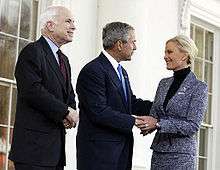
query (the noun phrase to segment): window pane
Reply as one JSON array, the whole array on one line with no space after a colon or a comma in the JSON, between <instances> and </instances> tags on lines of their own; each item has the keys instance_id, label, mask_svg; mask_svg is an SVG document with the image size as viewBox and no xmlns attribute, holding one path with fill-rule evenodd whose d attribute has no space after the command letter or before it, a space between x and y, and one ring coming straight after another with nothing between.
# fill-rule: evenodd
<instances>
[{"instance_id":1,"label":"window pane","mask_svg":"<svg viewBox=\"0 0 220 170\"><path fill-rule=\"evenodd\" d=\"M193 29L194 25L192 23L190 26L190 38L193 39Z\"/></svg>"},{"instance_id":2,"label":"window pane","mask_svg":"<svg viewBox=\"0 0 220 170\"><path fill-rule=\"evenodd\" d=\"M203 69L202 64L202 60L196 58L194 62L194 71L198 79L202 80Z\"/></svg>"},{"instance_id":3,"label":"window pane","mask_svg":"<svg viewBox=\"0 0 220 170\"><path fill-rule=\"evenodd\" d=\"M17 89L15 88L13 88L12 97L12 101L11 116L11 121L10 125L13 126L14 124L15 116L16 108L16 104L17 100L16 102L17 98Z\"/></svg>"},{"instance_id":4,"label":"window pane","mask_svg":"<svg viewBox=\"0 0 220 170\"><path fill-rule=\"evenodd\" d=\"M213 61L213 42L214 36L213 38L213 33L212 33L208 31L206 31L205 47L205 59L210 60L208 61Z\"/></svg>"},{"instance_id":5,"label":"window pane","mask_svg":"<svg viewBox=\"0 0 220 170\"><path fill-rule=\"evenodd\" d=\"M204 38L203 34L204 30L202 28L198 27L196 27L195 32L195 42L198 48L198 57L202 58L203 56L203 52L204 46L203 43L204 45L203 41L204 43Z\"/></svg>"},{"instance_id":6,"label":"window pane","mask_svg":"<svg viewBox=\"0 0 220 170\"><path fill-rule=\"evenodd\" d=\"M207 167L206 169L207 165L207 160L202 158L199 158L199 166L198 170L207 170Z\"/></svg>"},{"instance_id":7,"label":"window pane","mask_svg":"<svg viewBox=\"0 0 220 170\"><path fill-rule=\"evenodd\" d=\"M19 7L19 1L17 0L1 0L0 12L0 25L1 31L10 34L17 35L18 25Z\"/></svg>"},{"instance_id":8,"label":"window pane","mask_svg":"<svg viewBox=\"0 0 220 170\"><path fill-rule=\"evenodd\" d=\"M207 129L205 128L201 128L200 130L200 134L199 139L200 137L199 144L199 156L203 156L206 157L207 155L207 144L208 140L207 142L208 138Z\"/></svg>"},{"instance_id":9,"label":"window pane","mask_svg":"<svg viewBox=\"0 0 220 170\"><path fill-rule=\"evenodd\" d=\"M210 63L205 62L205 78L204 76L205 80L205 81L208 85L208 91L211 92L212 92L212 74L213 76L212 69L212 64Z\"/></svg>"},{"instance_id":10,"label":"window pane","mask_svg":"<svg viewBox=\"0 0 220 170\"><path fill-rule=\"evenodd\" d=\"M14 165L12 161L8 160L8 170L15 170Z\"/></svg>"},{"instance_id":11,"label":"window pane","mask_svg":"<svg viewBox=\"0 0 220 170\"><path fill-rule=\"evenodd\" d=\"M0 124L5 124L5 125L9 123L7 123L8 121L8 115L9 99L9 87L4 86L0 85Z\"/></svg>"},{"instance_id":12,"label":"window pane","mask_svg":"<svg viewBox=\"0 0 220 170\"><path fill-rule=\"evenodd\" d=\"M38 2L35 0L22 0L21 12L20 35L23 39L24 38L32 40L35 40L36 36L37 20Z\"/></svg>"},{"instance_id":13,"label":"window pane","mask_svg":"<svg viewBox=\"0 0 220 170\"><path fill-rule=\"evenodd\" d=\"M29 41L21 40L19 40L19 55L21 51L28 43L31 43Z\"/></svg>"},{"instance_id":14,"label":"window pane","mask_svg":"<svg viewBox=\"0 0 220 170\"><path fill-rule=\"evenodd\" d=\"M0 77L2 77L10 79L14 79L14 69L16 57L16 40L17 39L6 36L0 34Z\"/></svg>"},{"instance_id":15,"label":"window pane","mask_svg":"<svg viewBox=\"0 0 220 170\"><path fill-rule=\"evenodd\" d=\"M0 169L2 169L0 170L5 169L6 155L6 149L7 141L6 143L7 139L7 128L0 127Z\"/></svg>"}]
</instances>

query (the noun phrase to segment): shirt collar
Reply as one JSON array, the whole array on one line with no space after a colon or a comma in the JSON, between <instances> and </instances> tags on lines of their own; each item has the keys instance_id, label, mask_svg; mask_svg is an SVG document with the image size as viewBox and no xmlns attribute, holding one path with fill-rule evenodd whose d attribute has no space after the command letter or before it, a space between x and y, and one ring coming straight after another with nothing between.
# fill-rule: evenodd
<instances>
[{"instance_id":1,"label":"shirt collar","mask_svg":"<svg viewBox=\"0 0 220 170\"><path fill-rule=\"evenodd\" d=\"M44 36L43 36L49 45L55 57L56 55L57 57L57 53L56 53L58 50L59 49L53 41L48 38Z\"/></svg>"},{"instance_id":2,"label":"shirt collar","mask_svg":"<svg viewBox=\"0 0 220 170\"><path fill-rule=\"evenodd\" d=\"M105 55L112 65L114 69L118 75L119 77L119 74L117 70L118 65L119 63L106 51L104 50L102 51L104 55Z\"/></svg>"}]
</instances>

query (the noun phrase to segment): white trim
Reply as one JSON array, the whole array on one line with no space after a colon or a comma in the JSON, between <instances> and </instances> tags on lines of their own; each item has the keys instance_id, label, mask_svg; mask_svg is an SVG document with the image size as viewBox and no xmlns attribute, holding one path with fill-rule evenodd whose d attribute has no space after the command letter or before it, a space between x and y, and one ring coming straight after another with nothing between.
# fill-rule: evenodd
<instances>
[{"instance_id":1,"label":"white trim","mask_svg":"<svg viewBox=\"0 0 220 170\"><path fill-rule=\"evenodd\" d=\"M215 63L213 66L213 75L216 75L214 76L213 77L213 82L216 82L214 83L213 84L213 94L217 94L215 95L213 95L212 106L212 112L217 114L213 114L212 116L213 130L213 134L212 140L213 138L212 145L212 150L210 150L210 154L212 154L212 158L210 162L209 163L212 169L215 169L219 163L216 152L218 149L219 148L217 143L217 136L220 130L219 129L220 126L218 125L219 123L220 117L218 113L220 109L219 100L220 102L220 88L219 90L220 79L218 75L220 74L220 67L219 69L220 61L220 57L219 59L220 53L220 29L217 29L214 38L214 49L213 53L215 57L213 57L213 62ZM219 151L218 152L219 154Z\"/></svg>"},{"instance_id":2,"label":"white trim","mask_svg":"<svg viewBox=\"0 0 220 170\"><path fill-rule=\"evenodd\" d=\"M183 0L179 1L179 34L183 34L185 35L189 32L190 26L190 16L189 12L190 0Z\"/></svg>"},{"instance_id":3,"label":"white trim","mask_svg":"<svg viewBox=\"0 0 220 170\"><path fill-rule=\"evenodd\" d=\"M42 0L39 0L38 3L38 8L37 19L38 17L37 21L37 25L35 26L37 26L36 31L36 40L40 35L40 27L39 20L41 11L42 7L41 9L42 4Z\"/></svg>"},{"instance_id":4,"label":"white trim","mask_svg":"<svg viewBox=\"0 0 220 170\"><path fill-rule=\"evenodd\" d=\"M0 129L2 127L6 128L10 127L8 128L12 128L14 127L10 125L10 126L4 124L0 124Z\"/></svg>"},{"instance_id":5,"label":"white trim","mask_svg":"<svg viewBox=\"0 0 220 170\"><path fill-rule=\"evenodd\" d=\"M211 24L217 26L215 27L220 27L220 16L216 13L215 12L205 8L199 4L195 3L196 2L191 2L190 8L190 12L191 14L192 15L201 19L202 20L203 20Z\"/></svg>"},{"instance_id":6,"label":"white trim","mask_svg":"<svg viewBox=\"0 0 220 170\"><path fill-rule=\"evenodd\" d=\"M7 136L6 149L6 160L5 165L7 165L5 168L7 168L4 170L8 170L8 160L10 146L10 142L8 141L10 141L10 137L11 131L10 132L11 117L11 112L12 108L11 110L12 104L12 98L13 84L10 84L9 100L8 111L8 122L7 126L8 124L7 130L7 134L6 138Z\"/></svg>"},{"instance_id":7,"label":"white trim","mask_svg":"<svg viewBox=\"0 0 220 170\"><path fill-rule=\"evenodd\" d=\"M0 78L0 85L1 83L2 82L14 84L16 84L16 81L14 80L9 79L1 77Z\"/></svg>"},{"instance_id":8,"label":"white trim","mask_svg":"<svg viewBox=\"0 0 220 170\"><path fill-rule=\"evenodd\" d=\"M192 14L191 15L191 23L196 25L210 32L214 33L216 31L217 27L218 26L211 25L206 21L203 20L197 17Z\"/></svg>"}]
</instances>

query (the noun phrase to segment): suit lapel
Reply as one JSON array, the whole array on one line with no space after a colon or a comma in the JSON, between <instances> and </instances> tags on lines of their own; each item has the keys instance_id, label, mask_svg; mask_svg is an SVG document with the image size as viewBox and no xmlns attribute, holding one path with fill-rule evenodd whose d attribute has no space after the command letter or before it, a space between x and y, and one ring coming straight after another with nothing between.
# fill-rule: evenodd
<instances>
[{"instance_id":1,"label":"suit lapel","mask_svg":"<svg viewBox=\"0 0 220 170\"><path fill-rule=\"evenodd\" d=\"M45 57L48 62L53 70L57 76L59 80L59 81L63 88L66 93L67 93L66 91L66 87L65 83L64 78L59 68L59 66L52 51L49 46L45 39L42 36L39 41L40 41L43 47L45 53Z\"/></svg>"},{"instance_id":2,"label":"suit lapel","mask_svg":"<svg viewBox=\"0 0 220 170\"><path fill-rule=\"evenodd\" d=\"M189 88L193 86L192 85L195 81L196 79L195 75L191 72L190 72L183 81L179 88L175 94L169 101L167 105L166 110L167 110L171 107L174 102L179 101L178 98L180 93L181 94L185 94L188 89L191 89Z\"/></svg>"},{"instance_id":3,"label":"suit lapel","mask_svg":"<svg viewBox=\"0 0 220 170\"><path fill-rule=\"evenodd\" d=\"M128 108L128 106L124 96L123 89L121 82L115 70L110 62L102 52L99 57L100 57L101 60L100 60L103 66L104 69L105 67L106 71L106 72L112 81L113 83L116 87L118 91L118 92L120 95L125 107L126 107L127 110Z\"/></svg>"},{"instance_id":4,"label":"suit lapel","mask_svg":"<svg viewBox=\"0 0 220 170\"><path fill-rule=\"evenodd\" d=\"M169 89L173 81L173 77L168 79L166 80L168 81L166 81L160 85L161 91L160 89L161 94L160 98L161 96L161 103L160 108L163 112L165 115L165 111L163 105L164 102Z\"/></svg>"}]
</instances>

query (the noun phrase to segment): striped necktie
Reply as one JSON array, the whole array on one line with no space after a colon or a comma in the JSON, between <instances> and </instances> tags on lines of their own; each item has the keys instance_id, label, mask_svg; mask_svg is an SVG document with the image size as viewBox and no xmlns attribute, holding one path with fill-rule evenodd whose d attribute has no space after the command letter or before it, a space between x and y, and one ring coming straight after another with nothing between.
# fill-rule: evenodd
<instances>
[{"instance_id":1,"label":"striped necktie","mask_svg":"<svg viewBox=\"0 0 220 170\"><path fill-rule=\"evenodd\" d=\"M120 80L123 88L124 96L127 103L127 94L126 85L122 70L122 67L119 63L117 69L119 74Z\"/></svg>"},{"instance_id":2,"label":"striped necktie","mask_svg":"<svg viewBox=\"0 0 220 170\"><path fill-rule=\"evenodd\" d=\"M57 52L59 61L59 67L61 72L63 76L65 81L67 80L66 67L65 69L64 59L64 55L61 51L60 48Z\"/></svg>"}]
</instances>

